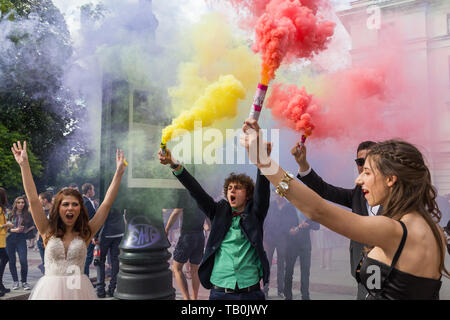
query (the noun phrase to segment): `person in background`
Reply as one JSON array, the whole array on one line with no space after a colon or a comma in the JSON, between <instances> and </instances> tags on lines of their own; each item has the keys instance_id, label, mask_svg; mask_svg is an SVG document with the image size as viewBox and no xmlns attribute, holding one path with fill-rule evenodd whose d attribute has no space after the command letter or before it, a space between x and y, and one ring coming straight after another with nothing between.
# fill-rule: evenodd
<instances>
[{"instance_id":1,"label":"person in background","mask_svg":"<svg viewBox=\"0 0 450 320\"><path fill-rule=\"evenodd\" d=\"M185 190L180 195L178 202L179 206L183 205L183 208L177 208L172 212L165 229L167 235L175 221L182 218L181 227L181 232L173 254L173 264L172 266L176 281L182 293L184 300L197 300L200 283L198 272L199 265L203 257L204 248L205 244L205 240L203 228L205 220L205 216L201 213L193 200L189 196ZM189 276L192 280L192 294L191 296L188 288L187 277L183 271L183 267L189 263Z\"/></svg>"},{"instance_id":2,"label":"person in background","mask_svg":"<svg viewBox=\"0 0 450 320\"><path fill-rule=\"evenodd\" d=\"M122 240L125 230L125 226L123 216L117 208L112 208L100 232L99 240L100 242L100 259L99 264L97 267L97 276L98 278L96 288L98 297L103 298L107 295L113 298L115 289L116 289L117 275L119 271L119 257L120 251L119 246ZM111 261L111 277L107 292L105 290L106 285L105 282L105 264L108 251Z\"/></svg>"},{"instance_id":3,"label":"person in background","mask_svg":"<svg viewBox=\"0 0 450 320\"><path fill-rule=\"evenodd\" d=\"M277 293L279 297L284 298L285 274L285 266L290 226L290 216L296 216L296 209L287 201L274 192L272 194L272 201L269 207L269 211L264 224L264 247L268 257L270 269L272 266L272 262L274 253L276 249L277 263ZM267 299L269 291L269 282L264 287L264 292Z\"/></svg>"},{"instance_id":4,"label":"person in background","mask_svg":"<svg viewBox=\"0 0 450 320\"><path fill-rule=\"evenodd\" d=\"M6 209L8 205L7 195L5 189L0 187L0 297L4 296L6 293L10 292L10 289L4 287L3 282L3 276L6 265L9 260L8 255L6 249L6 236L8 228L14 227L11 223L7 224L6 215Z\"/></svg>"},{"instance_id":5,"label":"person in background","mask_svg":"<svg viewBox=\"0 0 450 320\"><path fill-rule=\"evenodd\" d=\"M34 228L32 218L28 210L28 204L25 196L20 196L15 199L8 221L13 225L8 236L6 241L9 260L9 267L14 283L12 289L17 291L20 287L16 265L16 252L18 252L21 269L21 282L23 290L31 290L31 286L27 282L28 271L27 248L26 240L27 238L27 233Z\"/></svg>"},{"instance_id":6,"label":"person in background","mask_svg":"<svg viewBox=\"0 0 450 320\"><path fill-rule=\"evenodd\" d=\"M96 213L96 207L93 201L95 194L95 189L93 184L89 183L82 184L82 192L84 204L87 209L89 220L93 218ZM95 246L98 241L98 234L95 234L91 244L88 245L86 261L85 265L84 272L89 278L89 268L93 260L93 251Z\"/></svg>"},{"instance_id":7,"label":"person in background","mask_svg":"<svg viewBox=\"0 0 450 320\"><path fill-rule=\"evenodd\" d=\"M312 248L310 234L310 230L319 230L320 226L319 224L308 219L298 210L294 210L295 214L290 214L289 216L291 228L290 229L287 243L285 283L284 290L286 300L292 300L292 283L295 263L298 257L300 261L300 265L301 285L300 289L302 300L310 300L309 288L309 284L311 261L311 254ZM287 204L293 208L294 208L292 204Z\"/></svg>"},{"instance_id":8,"label":"person in background","mask_svg":"<svg viewBox=\"0 0 450 320\"><path fill-rule=\"evenodd\" d=\"M77 183L72 182L72 183L69 184L69 188L76 189L74 190L80 191Z\"/></svg>"},{"instance_id":9,"label":"person in background","mask_svg":"<svg viewBox=\"0 0 450 320\"><path fill-rule=\"evenodd\" d=\"M52 207L52 193L48 191L44 192L39 194L39 200L41 204L45 214L47 218L48 219L50 211ZM38 239L37 244L42 262L38 267L42 273L43 274L45 274L45 266L44 268L45 261L44 263L45 250L42 238L38 233Z\"/></svg>"}]
</instances>

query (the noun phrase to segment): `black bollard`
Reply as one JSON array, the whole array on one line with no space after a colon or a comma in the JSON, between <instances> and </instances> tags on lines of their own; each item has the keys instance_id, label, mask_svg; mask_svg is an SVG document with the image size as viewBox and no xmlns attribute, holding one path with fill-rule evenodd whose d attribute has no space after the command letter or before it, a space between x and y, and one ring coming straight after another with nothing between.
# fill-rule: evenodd
<instances>
[{"instance_id":1,"label":"black bollard","mask_svg":"<svg viewBox=\"0 0 450 320\"><path fill-rule=\"evenodd\" d=\"M171 256L167 249L171 246L164 231L162 220L152 220L140 210L127 209L127 222L125 235L120 246L121 252L119 256L120 265L117 280L117 287L114 296L119 299L128 300L175 300L175 290L172 285L172 272L169 268L168 260Z\"/></svg>"}]
</instances>

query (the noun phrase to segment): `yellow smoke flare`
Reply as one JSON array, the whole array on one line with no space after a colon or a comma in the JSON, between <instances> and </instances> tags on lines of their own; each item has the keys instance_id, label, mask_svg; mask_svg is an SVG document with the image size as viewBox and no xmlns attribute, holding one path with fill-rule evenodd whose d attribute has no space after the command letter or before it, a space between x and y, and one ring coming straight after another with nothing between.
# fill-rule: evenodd
<instances>
[{"instance_id":1,"label":"yellow smoke flare","mask_svg":"<svg viewBox=\"0 0 450 320\"><path fill-rule=\"evenodd\" d=\"M225 76L221 76L217 82L213 83L206 88L204 94L196 100L192 108L181 113L178 117L174 119L170 125L163 129L162 134L162 143L165 144L177 135L176 130L181 129L194 131L194 121L202 121L202 126L211 126L215 121L226 118L234 118L237 114L238 99L245 99L245 90L241 82L231 75Z\"/></svg>"},{"instance_id":2,"label":"yellow smoke flare","mask_svg":"<svg viewBox=\"0 0 450 320\"><path fill-rule=\"evenodd\" d=\"M181 47L178 51L186 54L186 62L180 63L177 75L177 85L168 89L172 107L172 115L177 116L192 106L195 102L205 91L206 87L214 82L222 75L231 74L241 82L249 99L253 97L255 88L259 81L260 58L252 52L247 39L239 35L231 23L221 13L209 13L201 17L200 21L191 27L186 29L180 42ZM250 101L239 105L238 112L239 123L242 122L241 118L246 117ZM230 128L235 126L234 119L228 119L215 124L215 128Z\"/></svg>"}]
</instances>

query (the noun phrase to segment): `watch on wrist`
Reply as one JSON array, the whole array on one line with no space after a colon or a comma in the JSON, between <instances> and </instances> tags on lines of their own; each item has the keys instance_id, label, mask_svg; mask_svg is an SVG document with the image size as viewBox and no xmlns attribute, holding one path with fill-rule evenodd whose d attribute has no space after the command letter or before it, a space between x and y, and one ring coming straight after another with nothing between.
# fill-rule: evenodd
<instances>
[{"instance_id":1,"label":"watch on wrist","mask_svg":"<svg viewBox=\"0 0 450 320\"><path fill-rule=\"evenodd\" d=\"M180 164L178 161L177 162L171 165L170 164L171 169L175 170Z\"/></svg>"},{"instance_id":2,"label":"watch on wrist","mask_svg":"<svg viewBox=\"0 0 450 320\"><path fill-rule=\"evenodd\" d=\"M293 174L289 172L285 172L283 177L278 185L275 190L277 194L283 197L285 197L286 194L289 189L289 185L290 181L294 179L294 178Z\"/></svg>"}]
</instances>

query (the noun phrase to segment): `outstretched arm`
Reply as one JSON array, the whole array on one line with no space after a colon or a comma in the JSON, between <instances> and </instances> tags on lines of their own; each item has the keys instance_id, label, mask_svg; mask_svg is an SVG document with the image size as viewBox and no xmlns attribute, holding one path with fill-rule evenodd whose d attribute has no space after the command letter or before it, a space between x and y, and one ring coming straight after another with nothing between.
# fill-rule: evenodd
<instances>
[{"instance_id":1,"label":"outstretched arm","mask_svg":"<svg viewBox=\"0 0 450 320\"><path fill-rule=\"evenodd\" d=\"M400 240L403 232L400 224L387 217L381 216L369 217L351 213L344 209L332 204L321 198L318 194L301 183L298 180L294 179L290 181L285 197L309 219L315 221L344 236L358 242L380 247L384 250L392 251L396 249L398 242L392 239ZM285 171L275 162L268 157L264 159L259 159L255 164L273 185L277 186L285 175ZM258 143L260 138L259 134L249 134L244 140L247 151L252 144ZM255 133L259 133L259 126L256 121L252 119L247 119L243 128L245 133L248 128L253 129Z\"/></svg>"},{"instance_id":2,"label":"outstretched arm","mask_svg":"<svg viewBox=\"0 0 450 320\"><path fill-rule=\"evenodd\" d=\"M209 218L213 220L214 218L216 203L212 197L205 191L194 177L180 164L172 171L176 177L187 190L192 197L193 197L201 211ZM158 153L159 159L161 164L174 166L178 163L174 158L173 160L170 150L166 148L166 155L162 156L161 149Z\"/></svg>"},{"instance_id":3,"label":"outstretched arm","mask_svg":"<svg viewBox=\"0 0 450 320\"><path fill-rule=\"evenodd\" d=\"M23 143L23 148L19 140L18 142L13 144L11 150L16 160L19 165L21 170L22 178L24 189L30 205L31 214L38 231L41 236L45 235L48 227L48 220L46 216L39 200L37 191L32 175L28 159L27 150L27 145L25 140Z\"/></svg>"},{"instance_id":4,"label":"outstretched arm","mask_svg":"<svg viewBox=\"0 0 450 320\"><path fill-rule=\"evenodd\" d=\"M125 171L126 166L124 160L125 162L124 151L117 149L116 152L116 170L112 181L107 191L104 199L93 218L89 222L89 226L92 232L92 237L95 235L104 223L109 213L113 203L117 195L119 189L123 174Z\"/></svg>"}]
</instances>

